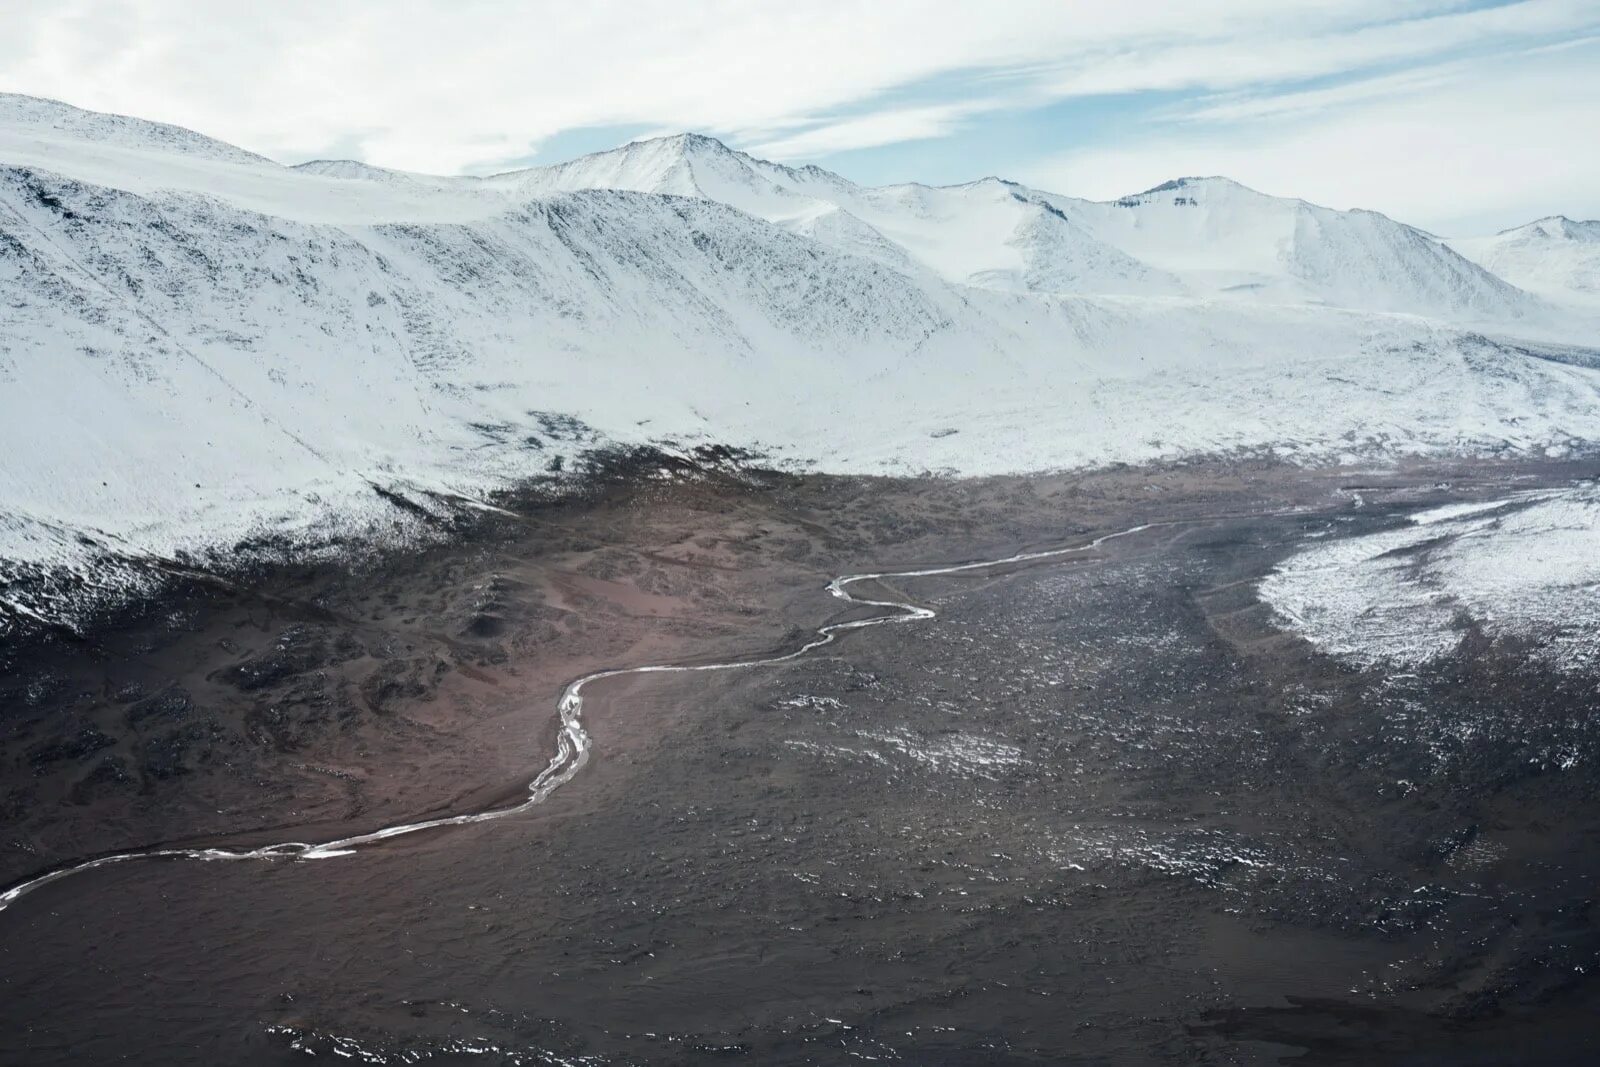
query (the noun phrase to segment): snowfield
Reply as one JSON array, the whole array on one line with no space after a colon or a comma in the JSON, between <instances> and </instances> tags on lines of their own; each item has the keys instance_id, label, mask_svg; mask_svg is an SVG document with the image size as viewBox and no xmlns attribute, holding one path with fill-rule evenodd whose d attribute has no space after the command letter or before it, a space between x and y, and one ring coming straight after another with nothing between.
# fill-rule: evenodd
<instances>
[{"instance_id":1,"label":"snowfield","mask_svg":"<svg viewBox=\"0 0 1600 1067\"><path fill-rule=\"evenodd\" d=\"M1591 482L1571 490L1528 493L1500 501L1442 507L1414 514L1400 529L1319 545L1284 562L1260 586L1261 595L1291 626L1319 648L1363 665L1420 666L1456 652L1470 627L1492 638L1516 638L1532 643L1535 657L1563 670L1592 669L1600 660L1600 488Z\"/></svg>"},{"instance_id":2,"label":"snowfield","mask_svg":"<svg viewBox=\"0 0 1600 1067\"><path fill-rule=\"evenodd\" d=\"M182 129L0 94L0 614L70 618L74 601L143 587L149 560L199 562L252 549L417 535L416 508L482 506L497 488L561 470L595 444L732 445L763 451L776 464L838 472L995 474L1257 449L1310 463L1379 455L1480 452L1564 453L1600 440L1600 330L1581 275L1552 258L1533 293L1487 269L1498 260L1369 212L1341 212L1263 195L1222 179L1185 179L1107 204L1076 200L993 179L956 187L862 187L817 168L779 167L694 135L641 142L558 166L482 178L431 178L333 160L288 167Z\"/></svg>"}]
</instances>

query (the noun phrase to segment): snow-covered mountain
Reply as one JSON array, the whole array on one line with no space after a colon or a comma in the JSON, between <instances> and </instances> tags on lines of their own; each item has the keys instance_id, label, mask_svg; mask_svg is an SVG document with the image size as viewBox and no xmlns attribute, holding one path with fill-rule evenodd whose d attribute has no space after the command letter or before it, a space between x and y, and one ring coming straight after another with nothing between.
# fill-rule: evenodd
<instances>
[{"instance_id":1,"label":"snow-covered mountain","mask_svg":"<svg viewBox=\"0 0 1600 1067\"><path fill-rule=\"evenodd\" d=\"M1552 216L1504 231L1492 237L1454 240L1450 243L1465 256L1521 288L1557 302L1600 307L1600 220L1577 221L1561 216Z\"/></svg>"},{"instance_id":2,"label":"snow-covered mountain","mask_svg":"<svg viewBox=\"0 0 1600 1067\"><path fill-rule=\"evenodd\" d=\"M1510 322L1537 316L1543 311L1535 299L1469 261L1432 236L1373 211L1337 211L1300 200L1267 196L1225 178L1183 178L1110 203L1065 202L1060 206L1103 241L1144 262L1181 277L1194 295L1237 296L1274 302L1302 302L1375 311L1411 312L1459 321Z\"/></svg>"},{"instance_id":3,"label":"snow-covered mountain","mask_svg":"<svg viewBox=\"0 0 1600 1067\"><path fill-rule=\"evenodd\" d=\"M1239 190L1157 190L1129 204L1095 205L992 180L951 188L862 188L815 168L781 168L693 136L644 142L563 165L481 179L409 175L341 161L286 167L184 130L0 95L0 616L61 613L60 592L136 580L138 559L201 556L265 536L311 543L415 521L394 495L427 509L443 497L478 502L497 487L554 469L595 442L719 443L765 449L774 461L843 472L1023 471L1251 448L1312 460L1384 452L1572 449L1600 436L1600 356L1578 346L1590 335L1416 231L1373 215L1328 212Z\"/></svg>"},{"instance_id":4,"label":"snow-covered mountain","mask_svg":"<svg viewBox=\"0 0 1600 1067\"><path fill-rule=\"evenodd\" d=\"M1181 291L1178 281L1101 242L1048 203L1016 184L991 179L943 189L919 185L864 188L816 167L794 169L754 158L701 135L681 135L634 143L563 164L498 176L489 181L535 195L579 189L613 188L715 200L848 253L868 256L901 270L915 265L951 282L995 288L1058 292L1164 295Z\"/></svg>"},{"instance_id":5,"label":"snow-covered mountain","mask_svg":"<svg viewBox=\"0 0 1600 1067\"><path fill-rule=\"evenodd\" d=\"M1310 303L1364 310L1409 312L1477 322L1513 321L1542 313L1540 303L1423 232L1370 211L1338 211L1296 200L1267 196L1224 178L1184 178L1141 193L1104 203L1050 194L994 178L953 187L901 186L865 189L816 167L794 169L755 159L703 136L683 135L634 143L563 164L490 178L526 193L613 188L711 199L830 244L828 232L818 232L818 220L831 219L845 237L835 247L865 255L886 244L897 264L904 255L951 282L1032 292L1199 296L1278 303Z\"/></svg>"}]
</instances>

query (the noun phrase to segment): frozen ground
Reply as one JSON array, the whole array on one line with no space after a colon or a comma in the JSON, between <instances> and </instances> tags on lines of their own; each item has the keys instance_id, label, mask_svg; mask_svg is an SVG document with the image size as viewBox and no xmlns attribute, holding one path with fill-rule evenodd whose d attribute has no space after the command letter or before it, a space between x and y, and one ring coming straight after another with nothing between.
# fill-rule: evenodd
<instances>
[{"instance_id":1,"label":"frozen ground","mask_svg":"<svg viewBox=\"0 0 1600 1067\"><path fill-rule=\"evenodd\" d=\"M1328 540L1287 559L1261 583L1261 596L1302 635L1322 649L1359 663L1417 667L1456 653L1471 634L1526 642L1538 658L1567 670L1591 669L1600 653L1600 489L1589 483L1567 490L1530 492L1497 501L1443 507L1413 513L1397 528L1359 537Z\"/></svg>"}]
</instances>

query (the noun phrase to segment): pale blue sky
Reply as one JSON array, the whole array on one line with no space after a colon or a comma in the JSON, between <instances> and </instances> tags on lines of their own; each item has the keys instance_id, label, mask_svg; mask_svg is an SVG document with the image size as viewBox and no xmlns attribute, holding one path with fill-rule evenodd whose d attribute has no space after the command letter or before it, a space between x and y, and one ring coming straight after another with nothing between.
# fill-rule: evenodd
<instances>
[{"instance_id":1,"label":"pale blue sky","mask_svg":"<svg viewBox=\"0 0 1600 1067\"><path fill-rule=\"evenodd\" d=\"M336 154L418 171L479 173L571 157L651 134L695 129L767 158L821 164L859 182L960 182L995 173L1075 196L1114 197L1179 175L1221 173L1272 193L1379 210L1444 233L1485 232L1551 213L1600 217L1600 3L1589 0L1191 0L1187 2L1032 0L815 0L781 3L746 0L646 0L588 5L466 0L409 3L215 2L201 9L180 0L24 0L6 16L15 31L0 38L0 88L178 123L290 162Z\"/></svg>"}]
</instances>

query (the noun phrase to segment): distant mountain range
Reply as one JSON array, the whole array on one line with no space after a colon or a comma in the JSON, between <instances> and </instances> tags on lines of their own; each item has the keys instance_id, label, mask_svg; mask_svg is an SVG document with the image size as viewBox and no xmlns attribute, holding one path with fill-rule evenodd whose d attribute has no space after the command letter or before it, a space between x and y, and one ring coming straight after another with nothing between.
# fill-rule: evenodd
<instances>
[{"instance_id":1,"label":"distant mountain range","mask_svg":"<svg viewBox=\"0 0 1600 1067\"><path fill-rule=\"evenodd\" d=\"M475 505L499 486L569 468L574 455L597 444L739 445L796 468L862 473L1028 471L1251 450L1310 463L1430 452L1565 453L1600 441L1600 301L1596 300L1597 224L1550 218L1482 240L1445 240L1369 211L1339 211L1261 194L1222 178L1185 178L1108 203L1075 199L992 178L954 187L862 187L821 169L767 163L695 134L644 141L562 164L482 178L429 177L330 160L290 167L176 127L0 94L0 629L32 615L61 620L89 593L138 585L148 559L201 561L255 545L290 551L348 537L411 536L425 511Z\"/></svg>"},{"instance_id":2,"label":"distant mountain range","mask_svg":"<svg viewBox=\"0 0 1600 1067\"><path fill-rule=\"evenodd\" d=\"M603 187L714 200L847 253L869 256L897 269L918 265L950 283L1037 293L1167 296L1324 305L1362 310L1407 312L1498 322L1536 316L1541 303L1422 231L1368 211L1345 212L1261 194L1225 178L1184 178L1108 203L1064 197L993 177L954 187L907 185L865 189L818 168L793 169L751 158L707 137L684 135L632 144L560 165L499 176L488 181L528 196Z\"/></svg>"}]
</instances>

